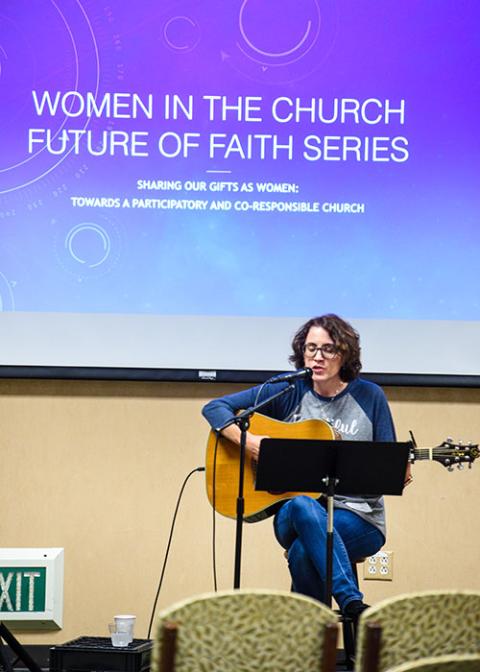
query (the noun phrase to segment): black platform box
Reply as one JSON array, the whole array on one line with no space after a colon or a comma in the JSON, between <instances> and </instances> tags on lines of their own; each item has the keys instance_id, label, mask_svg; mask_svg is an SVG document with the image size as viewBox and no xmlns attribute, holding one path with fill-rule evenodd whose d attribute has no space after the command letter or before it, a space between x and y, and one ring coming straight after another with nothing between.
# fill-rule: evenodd
<instances>
[{"instance_id":1,"label":"black platform box","mask_svg":"<svg viewBox=\"0 0 480 672\"><path fill-rule=\"evenodd\" d=\"M148 672L150 668L150 659L153 642L149 640L135 639L126 647L113 647L110 638L104 637L93 637L83 636L62 645L51 647L49 656L50 672L66 672L70 671L83 672Z\"/></svg>"}]
</instances>

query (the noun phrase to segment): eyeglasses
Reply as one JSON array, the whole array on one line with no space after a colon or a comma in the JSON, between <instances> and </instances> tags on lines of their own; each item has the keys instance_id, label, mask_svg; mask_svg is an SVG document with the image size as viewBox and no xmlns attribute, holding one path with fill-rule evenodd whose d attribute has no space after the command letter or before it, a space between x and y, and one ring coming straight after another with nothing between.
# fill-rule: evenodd
<instances>
[{"instance_id":1,"label":"eyeglasses","mask_svg":"<svg viewBox=\"0 0 480 672\"><path fill-rule=\"evenodd\" d=\"M319 351L323 358L329 360L333 359L339 354L338 349L333 343L328 343L318 346L313 343L308 343L304 345L304 353L307 357L314 358Z\"/></svg>"}]
</instances>

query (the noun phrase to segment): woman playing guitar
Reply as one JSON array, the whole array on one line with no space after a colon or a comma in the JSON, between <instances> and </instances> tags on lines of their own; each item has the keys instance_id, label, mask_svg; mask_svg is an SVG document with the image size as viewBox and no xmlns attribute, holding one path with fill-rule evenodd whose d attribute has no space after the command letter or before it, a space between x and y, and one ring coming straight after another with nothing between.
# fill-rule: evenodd
<instances>
[{"instance_id":1,"label":"woman playing guitar","mask_svg":"<svg viewBox=\"0 0 480 672\"><path fill-rule=\"evenodd\" d=\"M300 327L293 339L290 360L296 368L309 367L312 371L311 379L296 379L294 390L271 403L261 412L274 419L292 423L312 419L325 420L343 439L363 441L395 441L395 430L386 398L380 387L358 377L361 369L359 335L351 325L336 315L328 314L310 320ZM351 561L374 554L384 545L386 533L383 497L335 495L334 504L334 550L332 588L333 595L342 612L355 621L366 607L351 568ZM274 520L274 529L277 540L286 549L294 590L317 599L322 599L326 573L326 510L321 501L305 495L299 495L277 504ZM272 395L272 386L267 384L213 400L204 407L203 413L212 427L220 427L240 410L248 408ZM256 461L263 436L248 432L246 446L247 458ZM223 437L236 444L240 443L240 429L235 425L231 425L222 432ZM272 509L253 518L257 520L270 514ZM275 392L288 382L274 384ZM410 482L412 478L408 467L405 482Z\"/></svg>"}]
</instances>

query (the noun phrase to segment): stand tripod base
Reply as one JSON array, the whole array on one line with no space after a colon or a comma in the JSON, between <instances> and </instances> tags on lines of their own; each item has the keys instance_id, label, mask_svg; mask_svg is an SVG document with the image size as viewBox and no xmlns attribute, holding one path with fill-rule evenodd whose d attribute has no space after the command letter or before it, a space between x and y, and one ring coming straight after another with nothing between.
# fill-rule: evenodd
<instances>
[{"instance_id":1,"label":"stand tripod base","mask_svg":"<svg viewBox=\"0 0 480 672\"><path fill-rule=\"evenodd\" d=\"M7 646L16 654L17 658L22 661L26 668L32 672L42 672L42 668L36 663L30 655L7 628L2 621L0 624L0 670L7 672L13 672L13 667L6 650Z\"/></svg>"}]
</instances>

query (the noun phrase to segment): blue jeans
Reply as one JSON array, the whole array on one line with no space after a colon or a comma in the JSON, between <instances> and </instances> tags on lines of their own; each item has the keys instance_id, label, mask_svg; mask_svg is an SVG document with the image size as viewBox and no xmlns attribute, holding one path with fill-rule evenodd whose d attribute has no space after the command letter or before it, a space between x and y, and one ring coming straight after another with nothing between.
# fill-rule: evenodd
<instances>
[{"instance_id":1,"label":"blue jeans","mask_svg":"<svg viewBox=\"0 0 480 672\"><path fill-rule=\"evenodd\" d=\"M310 497L301 495L285 503L277 513L274 520L274 527L276 538L283 547L288 550L288 560L293 583L293 590L323 601L325 587L326 565L327 511L319 502ZM384 537L378 529L351 511L342 509L334 509L334 520L332 593L340 609L344 609L349 602L363 599L363 595L359 590L351 566L351 561L375 554L384 544Z\"/></svg>"}]
</instances>

